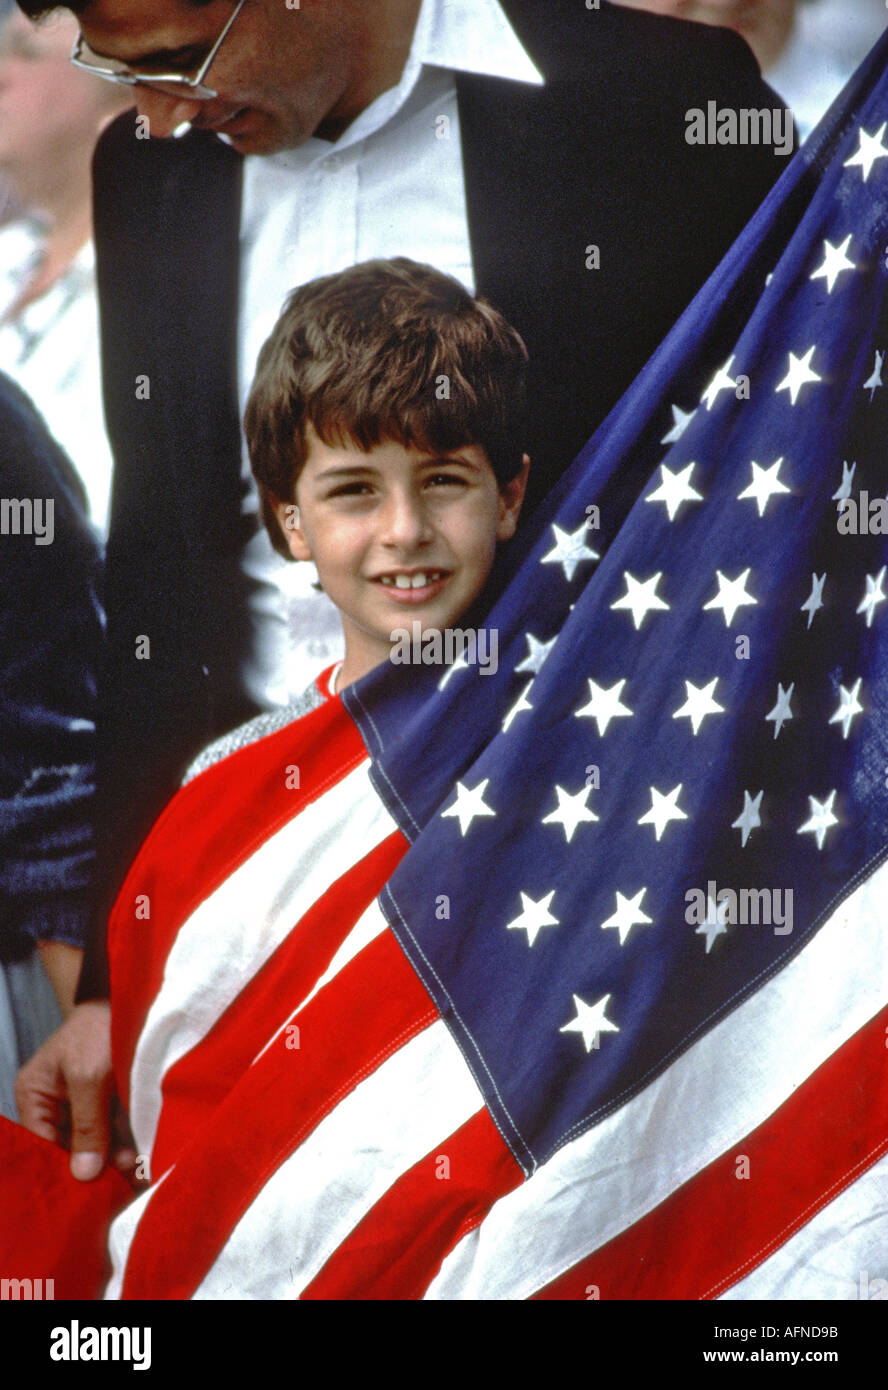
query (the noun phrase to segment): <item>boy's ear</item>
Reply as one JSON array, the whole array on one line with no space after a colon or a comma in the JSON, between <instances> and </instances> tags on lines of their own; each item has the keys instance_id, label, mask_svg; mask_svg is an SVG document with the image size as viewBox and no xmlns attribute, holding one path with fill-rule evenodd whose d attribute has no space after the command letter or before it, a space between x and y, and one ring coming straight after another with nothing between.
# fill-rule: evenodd
<instances>
[{"instance_id":1,"label":"boy's ear","mask_svg":"<svg viewBox=\"0 0 888 1390\"><path fill-rule=\"evenodd\" d=\"M290 502L284 502L275 498L273 502L273 508L284 536L287 545L295 560L311 560L312 556L302 528L300 509L297 504Z\"/></svg>"},{"instance_id":2,"label":"boy's ear","mask_svg":"<svg viewBox=\"0 0 888 1390\"><path fill-rule=\"evenodd\" d=\"M497 539L501 541L510 539L515 532L526 489L530 464L530 457L525 452L523 456L521 469L517 475L500 489L499 500L499 514L497 530Z\"/></svg>"}]
</instances>

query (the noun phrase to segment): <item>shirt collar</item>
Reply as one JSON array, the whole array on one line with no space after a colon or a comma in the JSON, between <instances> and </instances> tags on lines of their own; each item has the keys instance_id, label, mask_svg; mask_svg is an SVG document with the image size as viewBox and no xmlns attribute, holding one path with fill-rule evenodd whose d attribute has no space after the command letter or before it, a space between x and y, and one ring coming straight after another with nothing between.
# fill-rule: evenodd
<instances>
[{"instance_id":1,"label":"shirt collar","mask_svg":"<svg viewBox=\"0 0 888 1390\"><path fill-rule=\"evenodd\" d=\"M497 0L422 0L409 56L400 80L396 86L381 94L353 121L338 140L332 143L312 137L298 149L260 158L272 162L275 167L302 168L315 161L349 149L380 130L406 106L424 70L431 68L474 73L501 79L543 85L544 80L518 39Z\"/></svg>"},{"instance_id":2,"label":"shirt collar","mask_svg":"<svg viewBox=\"0 0 888 1390\"><path fill-rule=\"evenodd\" d=\"M410 57L428 65L542 86L543 78L520 42L497 0L423 0Z\"/></svg>"}]
</instances>

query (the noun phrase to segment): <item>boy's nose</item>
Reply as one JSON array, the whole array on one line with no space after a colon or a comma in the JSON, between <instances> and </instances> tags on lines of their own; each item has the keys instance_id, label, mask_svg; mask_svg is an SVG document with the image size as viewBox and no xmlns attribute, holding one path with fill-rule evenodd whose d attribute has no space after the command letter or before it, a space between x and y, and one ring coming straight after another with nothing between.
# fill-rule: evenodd
<instances>
[{"instance_id":1,"label":"boy's nose","mask_svg":"<svg viewBox=\"0 0 888 1390\"><path fill-rule=\"evenodd\" d=\"M433 532L424 507L419 499L406 494L397 494L389 499L382 516L380 538L382 544L409 552L428 542Z\"/></svg>"},{"instance_id":2,"label":"boy's nose","mask_svg":"<svg viewBox=\"0 0 888 1390\"><path fill-rule=\"evenodd\" d=\"M135 91L138 114L147 118L149 127L149 133L152 137L163 138L169 136L181 124L195 120L202 110L203 102L163 93L152 89L136 86Z\"/></svg>"}]
</instances>

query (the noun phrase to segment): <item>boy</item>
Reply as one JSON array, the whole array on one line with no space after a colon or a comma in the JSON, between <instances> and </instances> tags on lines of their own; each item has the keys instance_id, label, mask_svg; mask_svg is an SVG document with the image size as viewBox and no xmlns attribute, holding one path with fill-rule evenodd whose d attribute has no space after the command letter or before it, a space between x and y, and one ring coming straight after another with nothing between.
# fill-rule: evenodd
<instances>
[{"instance_id":1,"label":"boy","mask_svg":"<svg viewBox=\"0 0 888 1390\"><path fill-rule=\"evenodd\" d=\"M296 560L311 560L342 618L346 656L287 717L265 715L207 750L157 824L123 885L110 924L115 1064L141 1158L137 1173L154 1184L123 1212L112 1228L110 1297L413 1297L422 1293L468 1218L490 1203L490 1173L482 1174L489 1118L459 1050L386 925L375 899L408 846L371 785L367 753L337 694L391 654L393 632L409 620L438 633L481 604L497 545L514 534L530 462L521 450L526 350L498 313L431 268L400 260L367 263L294 292L260 357L245 424L267 524L276 547ZM473 1161L441 1183L440 1145L469 1144ZM494 1186L508 1191L522 1176L511 1159L499 1160Z\"/></svg>"},{"instance_id":2,"label":"boy","mask_svg":"<svg viewBox=\"0 0 888 1390\"><path fill-rule=\"evenodd\" d=\"M248 740L281 726L393 656L394 633L421 621L423 632L446 632L482 595L498 542L513 536L525 489L530 461L521 448L526 413L525 380L527 353L519 336L494 309L472 298L457 281L423 265L402 259L365 263L295 290L261 353L244 422L265 523L274 547L288 560L315 561L323 588L339 609L345 640L345 660L328 669L292 709L259 717L209 747L191 766L189 777Z\"/></svg>"}]
</instances>

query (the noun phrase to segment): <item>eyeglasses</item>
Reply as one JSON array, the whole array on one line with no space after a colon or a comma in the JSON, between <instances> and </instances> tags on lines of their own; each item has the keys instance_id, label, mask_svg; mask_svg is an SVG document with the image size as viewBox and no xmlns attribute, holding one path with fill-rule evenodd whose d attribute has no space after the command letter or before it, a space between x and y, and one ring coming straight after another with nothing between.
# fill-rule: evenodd
<instances>
[{"instance_id":1,"label":"eyeglasses","mask_svg":"<svg viewBox=\"0 0 888 1390\"><path fill-rule=\"evenodd\" d=\"M183 94L194 100L212 100L218 95L216 91L204 85L203 81L216 57L221 46L246 1L240 0L196 73L192 77L178 73L141 73L122 62L92 53L81 33L77 37L70 60L73 65L104 79L126 85L140 85L160 90L170 94Z\"/></svg>"}]
</instances>

